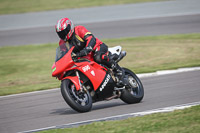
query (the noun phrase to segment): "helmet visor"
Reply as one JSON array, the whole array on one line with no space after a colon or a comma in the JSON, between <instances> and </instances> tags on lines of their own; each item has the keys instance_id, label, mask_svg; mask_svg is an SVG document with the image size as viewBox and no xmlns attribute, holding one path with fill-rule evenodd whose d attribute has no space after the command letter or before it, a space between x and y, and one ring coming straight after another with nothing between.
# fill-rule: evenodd
<instances>
[{"instance_id":1,"label":"helmet visor","mask_svg":"<svg viewBox=\"0 0 200 133\"><path fill-rule=\"evenodd\" d=\"M66 28L63 30L59 32L57 32L58 35L60 39L65 40L63 41L67 41L67 36L70 30L70 25L68 25L67 28Z\"/></svg>"}]
</instances>

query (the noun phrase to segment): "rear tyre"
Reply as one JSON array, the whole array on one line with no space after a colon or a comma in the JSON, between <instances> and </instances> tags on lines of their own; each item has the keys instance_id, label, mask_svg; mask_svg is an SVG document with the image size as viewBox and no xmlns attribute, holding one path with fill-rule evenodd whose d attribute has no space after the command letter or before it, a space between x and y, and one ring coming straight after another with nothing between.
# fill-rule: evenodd
<instances>
[{"instance_id":1,"label":"rear tyre","mask_svg":"<svg viewBox=\"0 0 200 133\"><path fill-rule=\"evenodd\" d=\"M126 68L123 68L125 72L125 76L128 78L129 86L130 87L126 87L123 91L122 89L122 93L120 99L126 103L130 104L137 103L138 103L143 99L144 95L144 91L142 83L138 77L137 77L135 73L134 73L130 70Z\"/></svg>"},{"instance_id":2,"label":"rear tyre","mask_svg":"<svg viewBox=\"0 0 200 133\"><path fill-rule=\"evenodd\" d=\"M63 97L66 102L72 109L76 110L76 111L81 113L90 111L92 107L92 99L90 93L87 91L83 90L83 92L77 91L74 84L68 79L66 79L62 81L61 86L61 92Z\"/></svg>"}]
</instances>

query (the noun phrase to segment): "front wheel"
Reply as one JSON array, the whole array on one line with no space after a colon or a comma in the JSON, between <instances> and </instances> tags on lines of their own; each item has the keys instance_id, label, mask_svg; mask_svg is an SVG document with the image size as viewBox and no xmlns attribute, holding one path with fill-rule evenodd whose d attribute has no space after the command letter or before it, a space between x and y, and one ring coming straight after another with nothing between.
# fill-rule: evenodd
<instances>
[{"instance_id":1,"label":"front wheel","mask_svg":"<svg viewBox=\"0 0 200 133\"><path fill-rule=\"evenodd\" d=\"M90 94L87 90L83 90L83 92L77 91L74 84L68 79L66 79L62 81L61 86L61 92L63 97L69 106L78 112L87 112L91 110L92 106L92 99Z\"/></svg>"},{"instance_id":2,"label":"front wheel","mask_svg":"<svg viewBox=\"0 0 200 133\"><path fill-rule=\"evenodd\" d=\"M135 103L139 103L143 98L144 94L144 89L142 83L135 73L134 73L130 70L126 68L123 68L125 72L125 77L127 78L129 85L129 86L124 89L123 91L122 89L122 93L120 99L126 103L131 104Z\"/></svg>"}]
</instances>

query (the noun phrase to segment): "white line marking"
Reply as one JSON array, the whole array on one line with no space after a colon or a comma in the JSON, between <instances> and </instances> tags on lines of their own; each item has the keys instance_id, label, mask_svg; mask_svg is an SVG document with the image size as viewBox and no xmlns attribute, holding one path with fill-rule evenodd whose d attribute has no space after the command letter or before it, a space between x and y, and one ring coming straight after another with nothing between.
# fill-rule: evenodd
<instances>
[{"instance_id":1,"label":"white line marking","mask_svg":"<svg viewBox=\"0 0 200 133\"><path fill-rule=\"evenodd\" d=\"M159 71L152 73L137 74L137 75L139 78L146 77L158 76L163 75L172 74L184 72L195 71L200 70L200 67L192 67L190 68L181 68L173 70L165 70ZM2 98L14 97L15 96L20 96L32 94L42 93L54 91L56 91L60 88L57 88L53 89L45 90L30 92L18 94L9 95L5 96L0 96L0 100Z\"/></svg>"},{"instance_id":2,"label":"white line marking","mask_svg":"<svg viewBox=\"0 0 200 133\"><path fill-rule=\"evenodd\" d=\"M42 90L30 92L25 93L15 94L4 96L0 96L0 99L12 97L21 96L35 94L42 93L51 92L59 90L59 88L53 88L55 89L43 90Z\"/></svg>"},{"instance_id":3,"label":"white line marking","mask_svg":"<svg viewBox=\"0 0 200 133\"><path fill-rule=\"evenodd\" d=\"M195 71L200 70L200 67L192 67L190 68L181 68L173 70L165 70L159 71L152 73L137 74L137 75L139 78L146 77L158 76L163 75L172 74L184 72Z\"/></svg>"},{"instance_id":4,"label":"white line marking","mask_svg":"<svg viewBox=\"0 0 200 133\"><path fill-rule=\"evenodd\" d=\"M200 105L200 101L198 102L190 103L186 104L178 105L162 108L161 108L150 110L134 113L125 114L102 118L89 120L77 122L66 124L54 126L43 128L32 130L21 132L19 133L25 133L36 132L45 130L62 128L66 128L75 127L81 125L89 124L89 123L102 121L115 120L125 119L130 117L134 117L147 115L157 113L171 112L175 110L179 110L187 108L198 105Z\"/></svg>"}]
</instances>

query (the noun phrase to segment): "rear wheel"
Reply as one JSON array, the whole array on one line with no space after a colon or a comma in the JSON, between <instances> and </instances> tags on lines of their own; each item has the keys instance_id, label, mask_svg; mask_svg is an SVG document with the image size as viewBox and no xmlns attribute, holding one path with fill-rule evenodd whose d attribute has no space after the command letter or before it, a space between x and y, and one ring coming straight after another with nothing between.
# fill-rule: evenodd
<instances>
[{"instance_id":1,"label":"rear wheel","mask_svg":"<svg viewBox=\"0 0 200 133\"><path fill-rule=\"evenodd\" d=\"M90 94L87 90L83 90L81 93L81 91L77 91L74 84L68 79L66 79L62 81L61 86L61 92L63 97L69 106L78 112L87 112L91 110L92 106L92 99Z\"/></svg>"},{"instance_id":2,"label":"rear wheel","mask_svg":"<svg viewBox=\"0 0 200 133\"><path fill-rule=\"evenodd\" d=\"M129 83L129 87L126 87L123 91L122 89L122 93L120 99L126 103L131 104L135 103L139 103L143 98L144 94L144 91L142 83L135 73L134 73L130 70L126 68L123 68L125 72L125 76L127 77Z\"/></svg>"}]
</instances>

